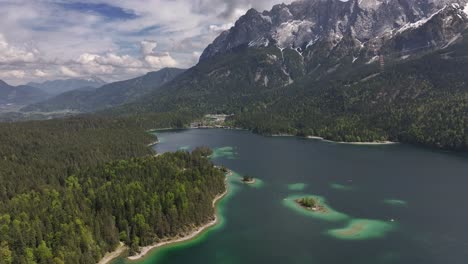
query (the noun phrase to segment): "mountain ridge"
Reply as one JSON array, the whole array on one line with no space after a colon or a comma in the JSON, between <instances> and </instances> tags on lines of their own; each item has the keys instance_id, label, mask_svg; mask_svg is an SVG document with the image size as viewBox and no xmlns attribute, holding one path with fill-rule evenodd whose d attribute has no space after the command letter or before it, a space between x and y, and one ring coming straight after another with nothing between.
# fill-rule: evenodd
<instances>
[{"instance_id":1,"label":"mountain ridge","mask_svg":"<svg viewBox=\"0 0 468 264\"><path fill-rule=\"evenodd\" d=\"M96 76L92 76L92 77L84 79L84 78L58 79L60 80L50 80L42 82L31 82L26 85L38 88L49 94L53 95L57 95L66 92L87 87L97 88L101 86L106 84L106 82Z\"/></svg>"},{"instance_id":2,"label":"mountain ridge","mask_svg":"<svg viewBox=\"0 0 468 264\"><path fill-rule=\"evenodd\" d=\"M49 95L41 90L37 88L25 85L14 86L10 85L4 81L0 79L0 105L3 104L7 105L11 104L18 105L24 105L40 101L46 99Z\"/></svg>"},{"instance_id":3,"label":"mountain ridge","mask_svg":"<svg viewBox=\"0 0 468 264\"><path fill-rule=\"evenodd\" d=\"M337 0L314 0L310 1L297 1L288 5L282 4L276 5L269 11L259 12L252 8L238 20L232 28L222 33L205 49L200 58L201 62L218 54L228 52L240 46L245 45L256 47L267 46L276 46L281 49L288 48L297 49L301 52L320 41L328 41L336 45L346 36L351 36L354 40L367 49L380 50L379 39L385 37L404 26L426 19L441 9L446 8L450 4L461 11L468 10L468 0L455 0L435 1L427 0L417 1L413 0L391 1L370 1L351 0L344 2ZM458 14L466 17L468 12Z\"/></svg>"},{"instance_id":4,"label":"mountain ridge","mask_svg":"<svg viewBox=\"0 0 468 264\"><path fill-rule=\"evenodd\" d=\"M74 90L61 94L39 103L28 106L20 110L27 112L49 112L65 110L71 110L81 112L91 112L105 109L111 107L120 105L131 102L170 81L185 70L174 68L165 68L156 72L150 72L142 76L132 79L107 84L95 89L82 89Z\"/></svg>"},{"instance_id":5,"label":"mountain ridge","mask_svg":"<svg viewBox=\"0 0 468 264\"><path fill-rule=\"evenodd\" d=\"M305 48L291 47L280 48L270 40L256 42L244 37L239 45L232 44L229 33L237 30L224 31L215 42L224 41L228 49L210 56L202 56L198 64L148 96L136 102L113 109L109 112L116 114L180 111L192 111L200 114L215 113L235 113L231 125L249 129L262 134L288 133L305 136L314 135L337 141L371 141L392 140L458 150L468 148L467 104L468 84L464 74L468 47L468 17L462 1L437 3L425 0L417 8L422 14L386 31L382 34L365 42L360 41L353 30L342 30L343 35L336 40L333 35L312 41L304 38ZM237 21L234 28L248 36L257 34L255 23L264 23L265 19L256 10L251 10ZM331 8L346 5L332 0L310 1ZM383 6L389 9L394 2L386 2L376 6L366 6L373 14ZM397 3L414 4L418 1L402 0ZM437 110L441 112L434 116L445 116L442 120L433 117ZM206 51L215 50L212 43ZM275 8L279 10L288 5L280 5ZM352 1L347 7L353 4L356 10L356 1Z\"/></svg>"}]
</instances>

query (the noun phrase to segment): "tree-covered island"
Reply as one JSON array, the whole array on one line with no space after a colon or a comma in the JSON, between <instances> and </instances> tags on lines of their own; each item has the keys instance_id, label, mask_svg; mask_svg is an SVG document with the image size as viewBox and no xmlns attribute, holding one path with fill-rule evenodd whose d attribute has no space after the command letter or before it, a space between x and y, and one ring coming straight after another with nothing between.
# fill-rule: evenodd
<instances>
[{"instance_id":1,"label":"tree-covered island","mask_svg":"<svg viewBox=\"0 0 468 264\"><path fill-rule=\"evenodd\" d=\"M296 199L295 202L303 208L307 210L310 210L316 212L326 212L326 208L322 205L320 203L318 200L312 197L304 197L302 198Z\"/></svg>"},{"instance_id":2,"label":"tree-covered island","mask_svg":"<svg viewBox=\"0 0 468 264\"><path fill-rule=\"evenodd\" d=\"M242 177L242 182L246 184L254 184L256 181L254 177L247 175L246 175Z\"/></svg>"}]
</instances>

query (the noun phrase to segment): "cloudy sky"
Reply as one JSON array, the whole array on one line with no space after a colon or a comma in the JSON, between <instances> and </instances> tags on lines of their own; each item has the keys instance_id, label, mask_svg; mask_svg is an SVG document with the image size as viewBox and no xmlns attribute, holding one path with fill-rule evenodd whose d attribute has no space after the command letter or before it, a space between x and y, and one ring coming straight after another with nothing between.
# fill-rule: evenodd
<instances>
[{"instance_id":1,"label":"cloudy sky","mask_svg":"<svg viewBox=\"0 0 468 264\"><path fill-rule=\"evenodd\" d=\"M273 4L291 1L270 0L78 0L0 0L0 79L16 85L34 81L80 77L98 76L106 81L112 81L126 79L165 67L190 67L196 63L201 52L221 31L229 28L238 17L252 7L259 10L270 9Z\"/></svg>"}]
</instances>

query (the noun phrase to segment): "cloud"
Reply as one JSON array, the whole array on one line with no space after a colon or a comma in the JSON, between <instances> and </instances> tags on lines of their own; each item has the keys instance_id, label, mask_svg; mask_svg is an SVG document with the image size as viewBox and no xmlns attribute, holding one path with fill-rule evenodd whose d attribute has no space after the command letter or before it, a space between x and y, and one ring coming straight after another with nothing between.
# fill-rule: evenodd
<instances>
[{"instance_id":1,"label":"cloud","mask_svg":"<svg viewBox=\"0 0 468 264\"><path fill-rule=\"evenodd\" d=\"M234 23L226 23L228 24L216 25L211 25L209 26L209 30L213 32L219 33L223 31L227 30L234 26Z\"/></svg>"},{"instance_id":2,"label":"cloud","mask_svg":"<svg viewBox=\"0 0 468 264\"><path fill-rule=\"evenodd\" d=\"M23 79L25 77L26 73L24 71L20 70L12 70L10 71L0 71L0 78L12 78Z\"/></svg>"},{"instance_id":3,"label":"cloud","mask_svg":"<svg viewBox=\"0 0 468 264\"><path fill-rule=\"evenodd\" d=\"M251 7L261 10L270 9L273 5L284 1L278 0L95 0L70 1L66 0L0 0L0 72L4 73L0 78L15 84L50 79L96 75L107 81L113 81L131 78L149 71L157 70L163 67L190 67L199 61L195 57L224 30L229 29L237 19ZM25 75L11 74L12 71L23 71Z\"/></svg>"},{"instance_id":4,"label":"cloud","mask_svg":"<svg viewBox=\"0 0 468 264\"><path fill-rule=\"evenodd\" d=\"M18 46L14 46L7 42L3 34L0 33L0 63L3 64L12 63L29 62L33 62L37 60L38 53L37 49L25 47Z\"/></svg>"},{"instance_id":5,"label":"cloud","mask_svg":"<svg viewBox=\"0 0 468 264\"><path fill-rule=\"evenodd\" d=\"M178 65L177 61L173 58L172 58L170 54L166 52L159 55L153 54L155 55L146 55L144 59L152 68L159 69L166 67L175 67Z\"/></svg>"},{"instance_id":6,"label":"cloud","mask_svg":"<svg viewBox=\"0 0 468 264\"><path fill-rule=\"evenodd\" d=\"M69 77L78 77L81 75L78 73L66 66L61 66L60 69L61 73L66 76Z\"/></svg>"},{"instance_id":7,"label":"cloud","mask_svg":"<svg viewBox=\"0 0 468 264\"><path fill-rule=\"evenodd\" d=\"M103 55L95 54L85 53L80 56L76 62L77 62L83 65L97 65L119 67L128 67L132 68L141 67L142 65L140 61L128 55L118 55L110 52Z\"/></svg>"},{"instance_id":8,"label":"cloud","mask_svg":"<svg viewBox=\"0 0 468 264\"><path fill-rule=\"evenodd\" d=\"M33 74L34 74L34 76L42 78L43 77L49 76L48 75L46 72L36 69Z\"/></svg>"},{"instance_id":9,"label":"cloud","mask_svg":"<svg viewBox=\"0 0 468 264\"><path fill-rule=\"evenodd\" d=\"M143 40L145 41L141 41L140 44L142 54L145 55L152 54L156 48L157 46L157 42L155 41L147 40Z\"/></svg>"}]
</instances>

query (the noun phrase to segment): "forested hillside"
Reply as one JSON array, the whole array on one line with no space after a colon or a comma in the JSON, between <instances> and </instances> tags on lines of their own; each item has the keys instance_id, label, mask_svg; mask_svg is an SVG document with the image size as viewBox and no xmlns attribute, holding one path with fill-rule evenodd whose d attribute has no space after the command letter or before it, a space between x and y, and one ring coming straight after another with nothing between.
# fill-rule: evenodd
<instances>
[{"instance_id":1,"label":"forested hillside","mask_svg":"<svg viewBox=\"0 0 468 264\"><path fill-rule=\"evenodd\" d=\"M178 234L210 220L213 216L212 199L225 190L223 173L212 165L210 161L200 155L181 152L156 157L147 145L156 140L130 119L109 120L89 117L60 120L6 124L0 126L0 242L0 263L96 263L105 253L114 249L120 241L126 243L133 253L140 246L151 244L158 239Z\"/></svg>"},{"instance_id":2,"label":"forested hillside","mask_svg":"<svg viewBox=\"0 0 468 264\"><path fill-rule=\"evenodd\" d=\"M321 136L334 141L363 141L390 140L456 150L468 150L468 78L466 74L468 68L465 54L459 52L462 46L458 46L451 50L429 55L407 62L396 62L388 67L384 72L368 73L366 69L359 69L344 76L334 75L331 80L315 81L306 80L292 90L276 92L264 101L246 107L234 119L234 125L249 128L259 133L265 134L286 133Z\"/></svg>"},{"instance_id":3,"label":"forested hillside","mask_svg":"<svg viewBox=\"0 0 468 264\"><path fill-rule=\"evenodd\" d=\"M307 75L301 77L301 71L290 70L300 66L300 58L297 52L277 49L271 47L259 49L249 48L240 48L230 53L203 61L157 92L136 103L111 110L116 114L178 111L195 112L199 115L206 113L235 113L230 125L251 129L258 133L265 134L288 133L307 136L313 135L336 141L377 141L390 140L455 150L468 150L468 81L466 73L468 69L468 33L465 32L463 40L442 50L424 52L402 60L399 55L387 56L385 70L381 69L378 63L353 64L351 57L346 58L339 66L339 70L327 72L314 71ZM296 80L285 87L280 84L288 81L279 72L282 66L276 64L274 58L284 57L285 64ZM258 79L257 71L269 77Z\"/></svg>"}]
</instances>

